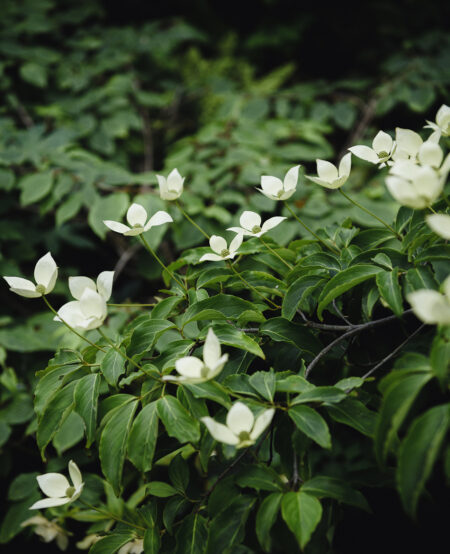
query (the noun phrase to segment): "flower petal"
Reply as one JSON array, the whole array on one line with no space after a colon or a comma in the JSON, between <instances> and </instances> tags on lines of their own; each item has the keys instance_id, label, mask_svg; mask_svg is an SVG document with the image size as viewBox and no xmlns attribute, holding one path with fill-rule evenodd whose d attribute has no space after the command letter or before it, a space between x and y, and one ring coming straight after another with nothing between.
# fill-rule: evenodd
<instances>
[{"instance_id":1,"label":"flower petal","mask_svg":"<svg viewBox=\"0 0 450 554\"><path fill-rule=\"evenodd\" d=\"M346 177L346 178L350 175L351 167L351 153L346 153L342 158L339 165L339 177Z\"/></svg>"},{"instance_id":2,"label":"flower petal","mask_svg":"<svg viewBox=\"0 0 450 554\"><path fill-rule=\"evenodd\" d=\"M126 236L136 236L143 233L145 231L144 227L135 227L123 233L125 237Z\"/></svg>"},{"instance_id":3,"label":"flower petal","mask_svg":"<svg viewBox=\"0 0 450 554\"><path fill-rule=\"evenodd\" d=\"M264 222L261 229L263 233L265 233L279 225L279 224L287 218L282 216L277 216L270 218Z\"/></svg>"},{"instance_id":4,"label":"flower petal","mask_svg":"<svg viewBox=\"0 0 450 554\"><path fill-rule=\"evenodd\" d=\"M63 498L46 498L38 501L33 504L29 509L44 509L46 508L60 506L66 504L70 502L70 498L66 497L61 497Z\"/></svg>"},{"instance_id":5,"label":"flower petal","mask_svg":"<svg viewBox=\"0 0 450 554\"><path fill-rule=\"evenodd\" d=\"M106 314L106 302L100 294L89 289L85 289L80 299L80 307L82 312L86 318L94 317L100 319L104 318Z\"/></svg>"},{"instance_id":6,"label":"flower petal","mask_svg":"<svg viewBox=\"0 0 450 554\"><path fill-rule=\"evenodd\" d=\"M34 277L37 284L41 284L47 289L52 280L55 281L54 273L58 270L55 262L50 253L48 253L41 258L40 258L36 264L34 271Z\"/></svg>"},{"instance_id":7,"label":"flower petal","mask_svg":"<svg viewBox=\"0 0 450 554\"><path fill-rule=\"evenodd\" d=\"M229 249L231 257L233 257L241 245L243 241L243 235L241 234L237 234L233 239L230 244Z\"/></svg>"},{"instance_id":8,"label":"flower petal","mask_svg":"<svg viewBox=\"0 0 450 554\"><path fill-rule=\"evenodd\" d=\"M63 305L57 312L59 317L53 318L58 321L63 321L73 327L78 327L82 326L85 317L81 309L81 305L79 301L72 301Z\"/></svg>"},{"instance_id":9,"label":"flower petal","mask_svg":"<svg viewBox=\"0 0 450 554\"><path fill-rule=\"evenodd\" d=\"M163 224L173 222L172 218L167 212L163 211L158 211L151 217L146 225L145 224L144 230L146 231L155 226L159 226Z\"/></svg>"},{"instance_id":10,"label":"flower petal","mask_svg":"<svg viewBox=\"0 0 450 554\"><path fill-rule=\"evenodd\" d=\"M427 223L432 230L438 235L442 237L447 240L450 240L450 215L438 213L434 214L430 214L426 216Z\"/></svg>"},{"instance_id":11,"label":"flower petal","mask_svg":"<svg viewBox=\"0 0 450 554\"><path fill-rule=\"evenodd\" d=\"M241 234L244 236L253 236L253 233L247 230L240 227L232 227L225 230L230 231L237 233L237 234Z\"/></svg>"},{"instance_id":12,"label":"flower petal","mask_svg":"<svg viewBox=\"0 0 450 554\"><path fill-rule=\"evenodd\" d=\"M201 420L203 422L214 439L220 442L231 445L237 445L239 442L238 438L236 437L228 427L215 421L215 420L210 417L202 417Z\"/></svg>"},{"instance_id":13,"label":"flower petal","mask_svg":"<svg viewBox=\"0 0 450 554\"><path fill-rule=\"evenodd\" d=\"M48 473L41 475L37 476L38 484L44 494L48 496L53 498L57 498L66 496L66 492L70 485L68 479L63 475L59 473Z\"/></svg>"},{"instance_id":14,"label":"flower petal","mask_svg":"<svg viewBox=\"0 0 450 554\"><path fill-rule=\"evenodd\" d=\"M277 198L279 191L283 189L283 182L278 178L271 176L261 176L261 186L263 194L269 194Z\"/></svg>"},{"instance_id":15,"label":"flower petal","mask_svg":"<svg viewBox=\"0 0 450 554\"><path fill-rule=\"evenodd\" d=\"M40 515L36 515L24 521L19 526L24 527L30 525L45 525L49 523L49 520L48 520L44 517Z\"/></svg>"},{"instance_id":16,"label":"flower petal","mask_svg":"<svg viewBox=\"0 0 450 554\"><path fill-rule=\"evenodd\" d=\"M210 327L207 334L203 349L203 357L204 363L207 367L212 369L217 363L221 355L221 350L220 343L212 328Z\"/></svg>"},{"instance_id":17,"label":"flower petal","mask_svg":"<svg viewBox=\"0 0 450 554\"><path fill-rule=\"evenodd\" d=\"M357 146L349 147L349 151L357 157L371 163L377 164L379 161L378 155L376 153L373 149L367 146L363 145L355 145Z\"/></svg>"},{"instance_id":18,"label":"flower petal","mask_svg":"<svg viewBox=\"0 0 450 554\"><path fill-rule=\"evenodd\" d=\"M290 169L289 169L285 176L283 184L283 188L287 191L295 190L297 185L300 165L298 165L294 167Z\"/></svg>"},{"instance_id":19,"label":"flower petal","mask_svg":"<svg viewBox=\"0 0 450 554\"><path fill-rule=\"evenodd\" d=\"M393 140L391 136L387 133L383 131L379 131L373 140L372 145L374 150L377 154L381 152L385 152L389 154L391 151L393 144Z\"/></svg>"},{"instance_id":20,"label":"flower petal","mask_svg":"<svg viewBox=\"0 0 450 554\"><path fill-rule=\"evenodd\" d=\"M450 324L450 303L445 296L436 291L432 290L421 289L410 293L407 297L408 302L410 303L415 314L424 322L430 324Z\"/></svg>"},{"instance_id":21,"label":"flower petal","mask_svg":"<svg viewBox=\"0 0 450 554\"><path fill-rule=\"evenodd\" d=\"M418 157L421 164L425 165L429 165L435 168L439 167L441 165L443 158L443 152L439 145L429 141L425 141L422 145L419 150Z\"/></svg>"},{"instance_id":22,"label":"flower petal","mask_svg":"<svg viewBox=\"0 0 450 554\"><path fill-rule=\"evenodd\" d=\"M422 209L427 206L427 202L417 192L411 183L401 178L394 176L388 176L385 181L388 189L392 196L401 204L414 209Z\"/></svg>"},{"instance_id":23,"label":"flower petal","mask_svg":"<svg viewBox=\"0 0 450 554\"><path fill-rule=\"evenodd\" d=\"M417 175L413 182L414 187L420 196L428 200L429 205L432 203L438 198L442 191L444 184L444 182L440 180L438 174L431 167L425 166L427 167L420 167L417 173Z\"/></svg>"},{"instance_id":24,"label":"flower petal","mask_svg":"<svg viewBox=\"0 0 450 554\"><path fill-rule=\"evenodd\" d=\"M317 173L320 179L329 183L339 178L338 169L331 163L324 160L318 159L316 160L317 168Z\"/></svg>"},{"instance_id":25,"label":"flower petal","mask_svg":"<svg viewBox=\"0 0 450 554\"><path fill-rule=\"evenodd\" d=\"M162 199L167 199L166 196L167 196L168 190L166 178L160 175L156 175L160 191L160 195Z\"/></svg>"},{"instance_id":26,"label":"flower petal","mask_svg":"<svg viewBox=\"0 0 450 554\"><path fill-rule=\"evenodd\" d=\"M176 371L181 375L185 377L192 378L201 378L201 371L204 365L202 361L195 357L191 356L187 356L176 360L175 365Z\"/></svg>"},{"instance_id":27,"label":"flower petal","mask_svg":"<svg viewBox=\"0 0 450 554\"><path fill-rule=\"evenodd\" d=\"M222 261L223 259L220 255L214 254L210 253L212 254L204 254L199 260L199 262L210 261Z\"/></svg>"},{"instance_id":28,"label":"flower petal","mask_svg":"<svg viewBox=\"0 0 450 554\"><path fill-rule=\"evenodd\" d=\"M251 231L255 226L260 228L261 224L261 216L255 212L249 211L244 211L240 218L240 224L245 230Z\"/></svg>"},{"instance_id":29,"label":"flower petal","mask_svg":"<svg viewBox=\"0 0 450 554\"><path fill-rule=\"evenodd\" d=\"M31 281L20 277L12 277L4 276L3 278L8 284L12 288L19 289L25 291L36 292L36 288L35 284ZM39 293L35 293L39 296L42 295Z\"/></svg>"},{"instance_id":30,"label":"flower petal","mask_svg":"<svg viewBox=\"0 0 450 554\"><path fill-rule=\"evenodd\" d=\"M227 243L225 239L223 237L215 235L212 235L209 241L211 249L218 254L220 254L223 250L227 249Z\"/></svg>"},{"instance_id":31,"label":"flower petal","mask_svg":"<svg viewBox=\"0 0 450 554\"><path fill-rule=\"evenodd\" d=\"M407 129L400 128L396 128L396 142L399 149L408 153L412 157L416 156L423 142L422 138L415 132L411 130Z\"/></svg>"},{"instance_id":32,"label":"flower petal","mask_svg":"<svg viewBox=\"0 0 450 554\"><path fill-rule=\"evenodd\" d=\"M80 300L81 297L85 289L88 288L96 292L97 288L95 282L91 279L87 277L83 276L76 276L74 277L69 277L68 283L69 285L69 289L72 295L75 299Z\"/></svg>"},{"instance_id":33,"label":"flower petal","mask_svg":"<svg viewBox=\"0 0 450 554\"><path fill-rule=\"evenodd\" d=\"M112 288L114 275L114 271L103 271L98 275L97 280L97 289L99 293L103 298L106 302L110 299L112 292Z\"/></svg>"},{"instance_id":34,"label":"flower petal","mask_svg":"<svg viewBox=\"0 0 450 554\"><path fill-rule=\"evenodd\" d=\"M69 474L72 481L73 485L76 489L79 489L83 484L82 475L77 465L74 461L70 460L68 466Z\"/></svg>"},{"instance_id":35,"label":"flower petal","mask_svg":"<svg viewBox=\"0 0 450 554\"><path fill-rule=\"evenodd\" d=\"M138 225L143 227L147 220L147 212L145 208L141 205L134 202L128 209L126 216L127 221L131 227Z\"/></svg>"},{"instance_id":36,"label":"flower petal","mask_svg":"<svg viewBox=\"0 0 450 554\"><path fill-rule=\"evenodd\" d=\"M243 403L238 401L239 402L235 402L228 412L226 420L227 427L237 436L243 431L250 433L254 424L254 418L253 414L249 408Z\"/></svg>"},{"instance_id":37,"label":"flower petal","mask_svg":"<svg viewBox=\"0 0 450 554\"><path fill-rule=\"evenodd\" d=\"M103 223L110 229L115 232L117 232L123 234L131 229L130 228L130 227L122 223L114 221L108 220L104 220Z\"/></svg>"},{"instance_id":38,"label":"flower petal","mask_svg":"<svg viewBox=\"0 0 450 554\"><path fill-rule=\"evenodd\" d=\"M253 428L250 434L250 439L256 440L267 427L271 422L275 412L274 408L266 410L256 418Z\"/></svg>"},{"instance_id":39,"label":"flower petal","mask_svg":"<svg viewBox=\"0 0 450 554\"><path fill-rule=\"evenodd\" d=\"M306 178L315 183L327 188L330 188L330 183L319 178L306 175L305 176Z\"/></svg>"}]
</instances>

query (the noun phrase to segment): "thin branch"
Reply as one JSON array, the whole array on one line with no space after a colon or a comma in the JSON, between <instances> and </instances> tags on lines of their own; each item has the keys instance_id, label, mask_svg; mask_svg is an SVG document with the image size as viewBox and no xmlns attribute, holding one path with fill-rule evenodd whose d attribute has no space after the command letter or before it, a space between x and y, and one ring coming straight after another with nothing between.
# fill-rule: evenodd
<instances>
[{"instance_id":1,"label":"thin branch","mask_svg":"<svg viewBox=\"0 0 450 554\"><path fill-rule=\"evenodd\" d=\"M353 325L341 311L338 307L336 301L336 299L334 299L332 303L335 310L339 317L346 323L351 326Z\"/></svg>"},{"instance_id":2,"label":"thin branch","mask_svg":"<svg viewBox=\"0 0 450 554\"><path fill-rule=\"evenodd\" d=\"M140 243L137 243L123 251L118 260L114 268L114 280L116 280L119 275L123 270L127 264L134 256L141 247Z\"/></svg>"},{"instance_id":3,"label":"thin branch","mask_svg":"<svg viewBox=\"0 0 450 554\"><path fill-rule=\"evenodd\" d=\"M342 151L340 152L339 157L340 158L346 153L348 148L358 142L362 139L364 135L366 130L372 121L375 115L378 102L379 102L379 98L375 97L372 97L365 106L358 124L352 131Z\"/></svg>"}]
</instances>

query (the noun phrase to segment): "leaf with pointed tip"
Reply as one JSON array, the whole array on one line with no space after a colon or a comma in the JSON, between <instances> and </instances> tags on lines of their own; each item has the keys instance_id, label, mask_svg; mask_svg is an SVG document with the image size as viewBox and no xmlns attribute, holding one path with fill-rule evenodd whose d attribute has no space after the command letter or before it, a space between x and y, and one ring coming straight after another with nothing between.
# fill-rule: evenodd
<instances>
[{"instance_id":1,"label":"leaf with pointed tip","mask_svg":"<svg viewBox=\"0 0 450 554\"><path fill-rule=\"evenodd\" d=\"M74 410L82 417L85 426L86 442L86 449L90 446L95 439L97 417L98 401L100 381L100 374L90 374L77 381L74 393L74 399L75 403Z\"/></svg>"},{"instance_id":2,"label":"leaf with pointed tip","mask_svg":"<svg viewBox=\"0 0 450 554\"><path fill-rule=\"evenodd\" d=\"M317 498L301 491L299 492L288 492L283 497L281 505L282 516L287 525L296 538L302 550L309 541L322 516L322 507L320 502Z\"/></svg>"}]
</instances>

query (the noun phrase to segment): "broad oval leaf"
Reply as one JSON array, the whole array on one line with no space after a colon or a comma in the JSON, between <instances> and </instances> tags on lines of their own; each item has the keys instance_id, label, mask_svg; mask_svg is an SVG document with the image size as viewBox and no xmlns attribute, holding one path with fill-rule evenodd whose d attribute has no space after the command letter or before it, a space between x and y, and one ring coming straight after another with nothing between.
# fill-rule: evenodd
<instances>
[{"instance_id":1,"label":"broad oval leaf","mask_svg":"<svg viewBox=\"0 0 450 554\"><path fill-rule=\"evenodd\" d=\"M152 402L144 407L135 419L128 438L128 457L138 470L144 472L151 470L158 434L158 415L156 402Z\"/></svg>"},{"instance_id":2,"label":"broad oval leaf","mask_svg":"<svg viewBox=\"0 0 450 554\"><path fill-rule=\"evenodd\" d=\"M301 406L295 406L289 409L288 413L298 429L322 447L329 449L331 448L331 438L328 426L324 419L320 415L317 411L307 406L299 405Z\"/></svg>"},{"instance_id":3,"label":"broad oval leaf","mask_svg":"<svg viewBox=\"0 0 450 554\"><path fill-rule=\"evenodd\" d=\"M169 436L174 437L181 443L190 442L196 443L200 438L200 429L198 420L194 419L191 415L175 397L167 395L157 400L157 406L158 414L166 429Z\"/></svg>"},{"instance_id":4,"label":"broad oval leaf","mask_svg":"<svg viewBox=\"0 0 450 554\"><path fill-rule=\"evenodd\" d=\"M281 505L282 516L287 525L296 538L302 550L309 541L322 516L322 507L320 501L316 498L302 491L298 492L292 492L286 493L283 497Z\"/></svg>"},{"instance_id":5,"label":"broad oval leaf","mask_svg":"<svg viewBox=\"0 0 450 554\"><path fill-rule=\"evenodd\" d=\"M97 418L98 401L100 381L100 374L90 374L78 380L74 391L75 411L82 417L85 426L86 440L86 447L89 448L95 438Z\"/></svg>"}]
</instances>

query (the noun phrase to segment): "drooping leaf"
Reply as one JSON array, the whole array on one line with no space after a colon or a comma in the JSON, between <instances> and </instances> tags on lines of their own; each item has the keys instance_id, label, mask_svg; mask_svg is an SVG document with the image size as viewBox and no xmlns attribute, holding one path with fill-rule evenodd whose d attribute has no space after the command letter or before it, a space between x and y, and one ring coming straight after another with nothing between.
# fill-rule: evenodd
<instances>
[{"instance_id":1,"label":"drooping leaf","mask_svg":"<svg viewBox=\"0 0 450 554\"><path fill-rule=\"evenodd\" d=\"M299 405L290 408L288 414L300 431L324 448L331 449L331 438L327 423L317 411L307 406Z\"/></svg>"},{"instance_id":2,"label":"drooping leaf","mask_svg":"<svg viewBox=\"0 0 450 554\"><path fill-rule=\"evenodd\" d=\"M176 398L172 396L167 395L157 400L157 408L158 414L165 427L167 432L170 436L174 437L182 443L188 442L192 442L196 443L200 438L200 430L198 420L194 419L190 414Z\"/></svg>"},{"instance_id":3,"label":"drooping leaf","mask_svg":"<svg viewBox=\"0 0 450 554\"><path fill-rule=\"evenodd\" d=\"M275 492L265 497L260 505L256 515L255 531L259 542L265 552L270 552L271 548L271 542L270 531L277 517L278 512L280 508L283 494L278 492Z\"/></svg>"},{"instance_id":4,"label":"drooping leaf","mask_svg":"<svg viewBox=\"0 0 450 554\"><path fill-rule=\"evenodd\" d=\"M99 394L100 378L100 374L90 374L77 381L74 393L74 399L75 403L74 410L82 417L85 426L86 440L86 447L89 448L95 438L97 418L98 398Z\"/></svg>"},{"instance_id":5,"label":"drooping leaf","mask_svg":"<svg viewBox=\"0 0 450 554\"><path fill-rule=\"evenodd\" d=\"M158 434L158 415L156 402L152 402L144 407L135 419L132 426L128 439L127 455L136 468L143 472L149 471L152 467L153 460Z\"/></svg>"},{"instance_id":6,"label":"drooping leaf","mask_svg":"<svg viewBox=\"0 0 450 554\"><path fill-rule=\"evenodd\" d=\"M282 517L291 531L295 536L300 547L302 549L307 545L322 516L322 507L320 501L316 498L302 491L298 492L289 492L284 495L281 504Z\"/></svg>"}]
</instances>

